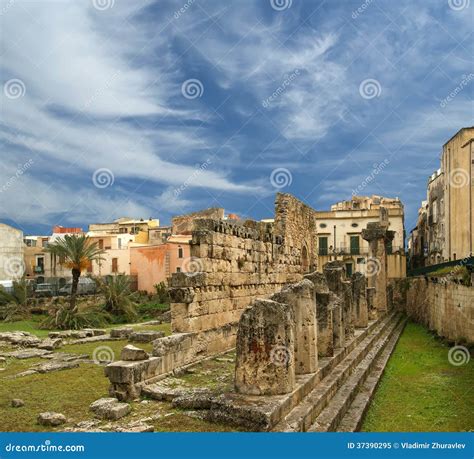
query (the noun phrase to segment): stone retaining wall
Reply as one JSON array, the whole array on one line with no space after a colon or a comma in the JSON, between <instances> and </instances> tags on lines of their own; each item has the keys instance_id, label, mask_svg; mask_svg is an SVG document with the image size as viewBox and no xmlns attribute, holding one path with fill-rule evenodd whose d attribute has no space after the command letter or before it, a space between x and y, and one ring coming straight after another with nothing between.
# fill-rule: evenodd
<instances>
[{"instance_id":1,"label":"stone retaining wall","mask_svg":"<svg viewBox=\"0 0 474 459\"><path fill-rule=\"evenodd\" d=\"M453 341L474 344L474 287L466 286L440 278L434 279L419 277L414 277L392 282L389 287L389 296L391 301L395 306L404 311L413 319L425 325L439 335Z\"/></svg>"}]
</instances>

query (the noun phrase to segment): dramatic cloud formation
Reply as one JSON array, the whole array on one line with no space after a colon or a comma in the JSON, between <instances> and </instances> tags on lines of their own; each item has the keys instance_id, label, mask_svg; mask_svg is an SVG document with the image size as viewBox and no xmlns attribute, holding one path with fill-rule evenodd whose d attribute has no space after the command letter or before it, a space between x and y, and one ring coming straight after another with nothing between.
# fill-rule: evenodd
<instances>
[{"instance_id":1,"label":"dramatic cloud formation","mask_svg":"<svg viewBox=\"0 0 474 459\"><path fill-rule=\"evenodd\" d=\"M48 232L51 224L80 225L124 216L141 217L157 216L164 222L173 214L210 206L223 206L229 211L256 218L271 217L275 191L290 191L316 208L326 208L335 201L349 198L353 191L401 198L406 205L408 231L414 225L419 201L424 198L427 177L437 168L441 147L459 128L473 124L474 67L473 6L466 1L462 8L449 1L419 2L382 0L338 2L293 0L280 9L271 1L166 0L57 2L56 1L3 1L0 19L2 31L1 58L2 88L0 130L1 161L0 176L0 218L28 232ZM283 188L270 177L275 169L285 169L290 177ZM371 173L382 161L386 165L376 174Z\"/></svg>"}]
</instances>

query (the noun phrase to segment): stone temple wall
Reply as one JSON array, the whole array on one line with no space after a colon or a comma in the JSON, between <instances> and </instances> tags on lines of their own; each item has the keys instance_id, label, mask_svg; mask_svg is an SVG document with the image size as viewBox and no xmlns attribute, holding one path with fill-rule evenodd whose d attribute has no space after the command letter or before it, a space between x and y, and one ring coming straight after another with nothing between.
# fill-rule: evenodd
<instances>
[{"instance_id":1,"label":"stone temple wall","mask_svg":"<svg viewBox=\"0 0 474 459\"><path fill-rule=\"evenodd\" d=\"M275 224L248 220L244 221L205 219L195 219L192 233L191 258L184 263L186 272L173 273L170 284L172 325L173 333L193 333L211 330L238 322L243 311L254 299L265 298L278 291L285 285L302 279L303 274L316 264L315 253L315 232L313 210L290 195L277 194Z\"/></svg>"}]
</instances>

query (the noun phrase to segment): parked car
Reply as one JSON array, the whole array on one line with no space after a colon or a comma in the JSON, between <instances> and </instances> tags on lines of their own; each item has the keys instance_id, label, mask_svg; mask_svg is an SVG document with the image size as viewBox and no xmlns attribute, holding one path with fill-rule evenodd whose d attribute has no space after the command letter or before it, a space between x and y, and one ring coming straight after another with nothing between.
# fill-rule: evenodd
<instances>
[{"instance_id":1,"label":"parked car","mask_svg":"<svg viewBox=\"0 0 474 459\"><path fill-rule=\"evenodd\" d=\"M46 283L40 283L39 285L38 283L34 292L36 297L49 297L53 296L54 291L53 286L52 284Z\"/></svg>"},{"instance_id":2,"label":"parked car","mask_svg":"<svg viewBox=\"0 0 474 459\"><path fill-rule=\"evenodd\" d=\"M77 294L81 295L92 294L96 293L96 283L93 279L86 277L80 277L78 285ZM69 295L71 292L72 284L72 280L70 280L58 291L59 295Z\"/></svg>"}]
</instances>

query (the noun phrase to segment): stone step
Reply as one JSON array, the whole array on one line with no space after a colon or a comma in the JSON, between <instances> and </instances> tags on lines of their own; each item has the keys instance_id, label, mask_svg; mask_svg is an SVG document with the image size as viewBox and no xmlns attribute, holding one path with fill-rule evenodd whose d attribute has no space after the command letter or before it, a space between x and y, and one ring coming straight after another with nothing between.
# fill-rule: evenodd
<instances>
[{"instance_id":1,"label":"stone step","mask_svg":"<svg viewBox=\"0 0 474 459\"><path fill-rule=\"evenodd\" d=\"M336 348L334 356L319 359L319 367L316 373L296 375L296 387L292 392L282 395L268 397L244 395L236 393L227 393L213 399L212 406L210 412L210 418L215 422L230 423L256 431L262 431L274 430L275 426L283 422L286 416L302 402L308 394L316 388L322 380L328 376L345 358L365 340L388 325L393 315L391 314L370 322L367 328L355 330L355 335L347 341L344 348ZM368 345L364 344L364 348Z\"/></svg>"},{"instance_id":2,"label":"stone step","mask_svg":"<svg viewBox=\"0 0 474 459\"><path fill-rule=\"evenodd\" d=\"M370 373L352 402L336 429L339 432L352 432L359 431L362 425L363 420L385 368L386 365L395 347L406 324L407 320L405 318L399 325L391 337L389 342L375 363Z\"/></svg>"},{"instance_id":3,"label":"stone step","mask_svg":"<svg viewBox=\"0 0 474 459\"><path fill-rule=\"evenodd\" d=\"M320 432L335 431L344 416L369 375L376 365L387 347L404 323L394 319L386 333L381 336L364 358L358 365L332 398L329 403L319 415L311 426L307 431L314 432Z\"/></svg>"},{"instance_id":4,"label":"stone step","mask_svg":"<svg viewBox=\"0 0 474 459\"><path fill-rule=\"evenodd\" d=\"M363 335L363 339L356 343L355 347L349 350L339 362L335 362L317 383L313 387L311 391L290 411L288 415L277 424L272 430L276 431L297 432L306 431L313 423L316 418L327 405L331 399L361 361L367 354L380 337L387 335L387 328L393 327L393 322L399 320L399 315L391 314L378 321L375 326L368 333Z\"/></svg>"}]
</instances>

